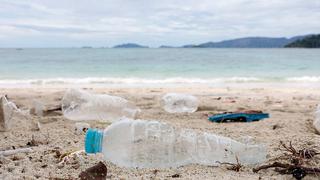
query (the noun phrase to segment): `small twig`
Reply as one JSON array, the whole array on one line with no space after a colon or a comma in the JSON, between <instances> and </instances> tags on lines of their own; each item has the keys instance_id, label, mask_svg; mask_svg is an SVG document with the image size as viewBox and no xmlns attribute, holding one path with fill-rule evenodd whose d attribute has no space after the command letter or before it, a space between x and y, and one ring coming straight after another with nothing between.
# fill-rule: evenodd
<instances>
[{"instance_id":1,"label":"small twig","mask_svg":"<svg viewBox=\"0 0 320 180\"><path fill-rule=\"evenodd\" d=\"M289 146L288 146L281 141L280 140L280 144L284 149L284 150L290 153L294 156L305 159L310 159L312 158L316 155L320 154L319 152L318 152L313 149L304 149L298 150L292 146L292 142L290 140Z\"/></svg>"},{"instance_id":2,"label":"small twig","mask_svg":"<svg viewBox=\"0 0 320 180\"><path fill-rule=\"evenodd\" d=\"M50 134L49 136L49 132L48 130L46 137L46 144L49 144Z\"/></svg>"},{"instance_id":3,"label":"small twig","mask_svg":"<svg viewBox=\"0 0 320 180\"><path fill-rule=\"evenodd\" d=\"M240 171L243 166L239 161L238 157L236 155L236 159L237 163L236 164L232 163L226 163L228 162L222 163L218 162L221 164L224 164L229 165L231 166L226 169L231 170L238 172Z\"/></svg>"}]
</instances>

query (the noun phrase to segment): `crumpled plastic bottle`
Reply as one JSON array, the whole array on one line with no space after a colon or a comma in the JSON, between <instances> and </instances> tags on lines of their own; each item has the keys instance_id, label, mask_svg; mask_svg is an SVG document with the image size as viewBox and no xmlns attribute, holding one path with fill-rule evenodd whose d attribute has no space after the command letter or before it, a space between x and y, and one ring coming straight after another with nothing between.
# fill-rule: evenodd
<instances>
[{"instance_id":1,"label":"crumpled plastic bottle","mask_svg":"<svg viewBox=\"0 0 320 180\"><path fill-rule=\"evenodd\" d=\"M105 94L95 94L89 93L83 90L74 89L70 89L66 91L66 92L62 100L62 111L64 115L67 119L78 121L87 120L95 120L109 122L117 121L123 117L131 118L135 118L136 114L141 110L134 105L134 104L121 97L107 95Z\"/></svg>"},{"instance_id":2,"label":"crumpled plastic bottle","mask_svg":"<svg viewBox=\"0 0 320 180\"><path fill-rule=\"evenodd\" d=\"M102 152L106 160L123 167L154 168L159 168L176 167L193 163L205 165L218 165L221 163L237 163L237 158L241 164L251 165L261 163L266 160L266 150L265 146L261 145L244 144L231 139L213 134L200 132L196 132L192 130L175 128L165 123L161 123L157 121L135 120L125 119L112 124L103 131L95 129L89 129L86 134L85 145L85 152L92 153Z\"/></svg>"},{"instance_id":3,"label":"crumpled plastic bottle","mask_svg":"<svg viewBox=\"0 0 320 180\"><path fill-rule=\"evenodd\" d=\"M162 98L162 102L164 110L170 113L183 113L188 112L186 113L191 113L195 112L198 108L199 103L197 98L194 96L186 94L174 93L166 93Z\"/></svg>"},{"instance_id":4,"label":"crumpled plastic bottle","mask_svg":"<svg viewBox=\"0 0 320 180\"><path fill-rule=\"evenodd\" d=\"M318 105L315 115L315 119L313 123L314 126L318 133L320 133L320 105Z\"/></svg>"},{"instance_id":5,"label":"crumpled plastic bottle","mask_svg":"<svg viewBox=\"0 0 320 180\"><path fill-rule=\"evenodd\" d=\"M15 111L19 111L16 105L12 102L8 101L6 97L5 96L1 96L0 99L0 131L5 131L10 130L12 125L11 118Z\"/></svg>"}]
</instances>

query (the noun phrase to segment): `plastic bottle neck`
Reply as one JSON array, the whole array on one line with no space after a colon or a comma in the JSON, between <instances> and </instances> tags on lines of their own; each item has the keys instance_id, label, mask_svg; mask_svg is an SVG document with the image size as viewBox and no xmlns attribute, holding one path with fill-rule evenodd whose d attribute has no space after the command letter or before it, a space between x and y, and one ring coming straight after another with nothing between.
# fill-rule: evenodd
<instances>
[{"instance_id":1,"label":"plastic bottle neck","mask_svg":"<svg viewBox=\"0 0 320 180\"><path fill-rule=\"evenodd\" d=\"M85 152L88 153L98 153L102 151L103 133L103 131L102 130L94 129L88 129L86 133L85 142Z\"/></svg>"}]
</instances>

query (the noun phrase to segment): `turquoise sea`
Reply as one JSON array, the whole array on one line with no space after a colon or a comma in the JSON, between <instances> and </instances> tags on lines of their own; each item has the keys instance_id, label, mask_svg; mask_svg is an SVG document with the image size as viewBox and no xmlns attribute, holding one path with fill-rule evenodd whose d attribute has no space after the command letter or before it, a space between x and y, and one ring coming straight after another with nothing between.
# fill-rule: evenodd
<instances>
[{"instance_id":1,"label":"turquoise sea","mask_svg":"<svg viewBox=\"0 0 320 180\"><path fill-rule=\"evenodd\" d=\"M192 48L144 49L119 49L97 48L76 48L44 49L0 49L0 86L8 85L35 84L39 85L56 84L97 84L101 85L120 84L124 85L145 84L163 85L168 84L205 84L212 85L217 84L240 83L307 83L320 84L320 49L221 49L196 49Z\"/></svg>"}]
</instances>

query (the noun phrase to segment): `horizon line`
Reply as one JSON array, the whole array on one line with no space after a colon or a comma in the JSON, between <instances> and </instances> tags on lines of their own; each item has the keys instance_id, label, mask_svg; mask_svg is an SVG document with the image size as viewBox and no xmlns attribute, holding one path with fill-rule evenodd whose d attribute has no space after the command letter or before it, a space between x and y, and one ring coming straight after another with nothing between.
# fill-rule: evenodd
<instances>
[{"instance_id":1,"label":"horizon line","mask_svg":"<svg viewBox=\"0 0 320 180\"><path fill-rule=\"evenodd\" d=\"M226 41L230 41L235 40L249 38L273 38L282 39L280 38L290 39L295 37L304 36L308 36L317 35L317 33L309 33L309 34L290 36L286 37L284 36L280 37L276 36L249 36L234 38L217 41L208 41L200 43L187 43L183 45L173 46L175 45L168 45L164 44L156 46L149 46L142 43L130 42L121 43L110 46L95 46L89 45L69 46L43 46L39 47L37 46L31 47L33 46L27 47L19 46L13 47L15 46L9 47L1 47L0 45L0 49L29 49L54 48L58 49L61 48L71 48L88 49L92 48L93 49L134 49L132 48L139 49L149 49L147 48L155 49L160 48L158 49L173 48L193 48L191 47L182 47L188 45L192 46L196 46L200 44L209 43L218 43ZM145 47L139 47L121 48L117 48L115 47L121 45L125 45L127 44L134 44L139 45ZM210 47L213 48L231 48L229 47ZM249 47L236 47L239 48L251 48ZM274 47L277 48L284 48L282 47ZM168 46L166 47L160 47L162 46Z\"/></svg>"}]
</instances>

